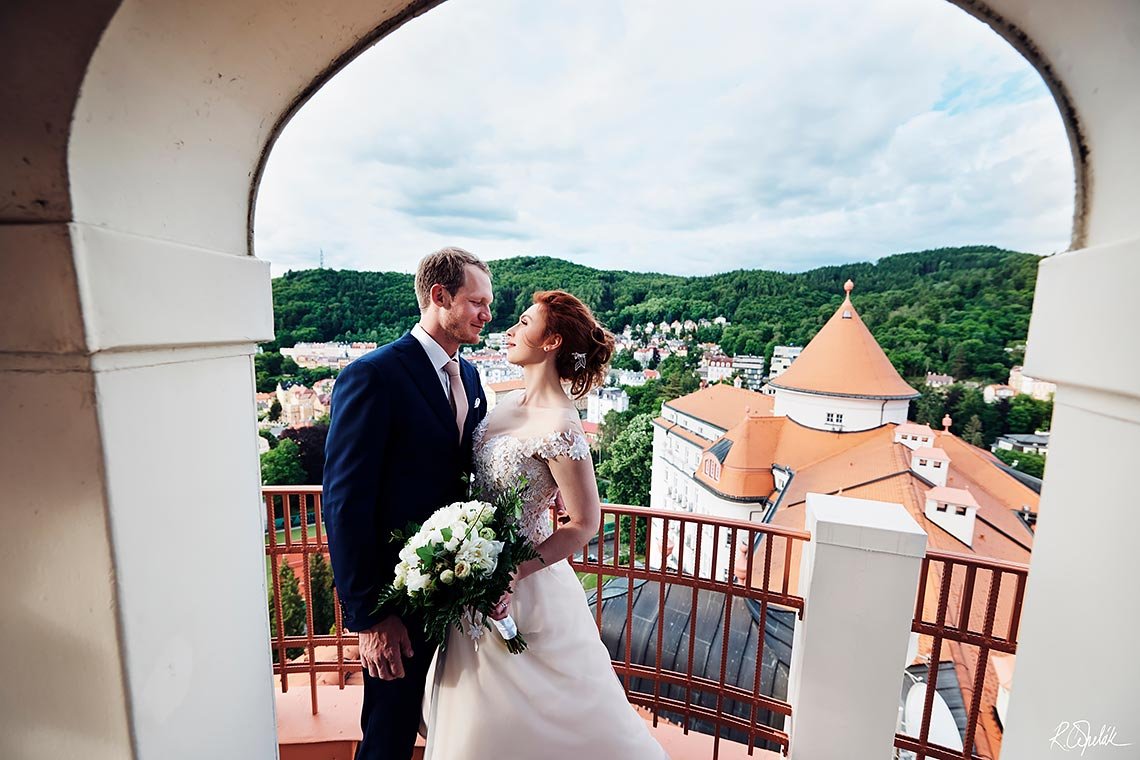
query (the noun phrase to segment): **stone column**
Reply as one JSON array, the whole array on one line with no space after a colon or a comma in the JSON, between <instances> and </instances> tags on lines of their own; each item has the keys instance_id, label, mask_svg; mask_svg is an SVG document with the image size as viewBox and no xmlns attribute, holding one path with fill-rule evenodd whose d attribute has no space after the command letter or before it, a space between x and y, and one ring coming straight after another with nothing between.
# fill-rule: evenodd
<instances>
[{"instance_id":1,"label":"stone column","mask_svg":"<svg viewBox=\"0 0 1140 760\"><path fill-rule=\"evenodd\" d=\"M808 493L805 528L813 534L801 557L799 588L806 602L804 617L795 628L788 692L792 710L789 756L797 760L829 760L836 757L889 758L892 754L902 680L922 561L928 537L902 505L898 504Z\"/></svg>"}]
</instances>

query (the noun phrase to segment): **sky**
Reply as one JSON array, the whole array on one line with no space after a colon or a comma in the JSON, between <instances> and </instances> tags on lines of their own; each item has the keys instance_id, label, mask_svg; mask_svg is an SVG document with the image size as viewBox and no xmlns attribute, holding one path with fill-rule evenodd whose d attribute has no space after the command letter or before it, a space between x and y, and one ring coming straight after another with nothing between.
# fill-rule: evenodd
<instances>
[{"instance_id":1,"label":"sky","mask_svg":"<svg viewBox=\"0 0 1140 760\"><path fill-rule=\"evenodd\" d=\"M664 0L450 0L385 37L330 80L287 124L267 162L255 212L255 254L271 262L273 274L325 264L329 268L412 272L421 256L446 245L459 245L488 260L520 255L554 256L597 268L702 275L738 269L800 270L927 248L985 243L1045 255L1068 248L1075 190L1071 154L1059 111L1035 69L989 28L945 0L725 0L704 4Z\"/></svg>"}]
</instances>

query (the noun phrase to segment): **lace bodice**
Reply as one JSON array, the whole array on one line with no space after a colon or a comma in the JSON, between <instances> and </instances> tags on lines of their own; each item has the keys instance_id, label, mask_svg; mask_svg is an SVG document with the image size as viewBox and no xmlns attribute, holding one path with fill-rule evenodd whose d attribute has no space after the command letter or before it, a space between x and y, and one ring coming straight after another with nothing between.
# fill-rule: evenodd
<instances>
[{"instance_id":1,"label":"lace bodice","mask_svg":"<svg viewBox=\"0 0 1140 760\"><path fill-rule=\"evenodd\" d=\"M522 530L536 545L552 533L549 511L557 488L546 461L559 456L580 460L589 457L589 447L583 434L576 430L557 431L546 435L520 438L504 433L486 438L487 417L473 430L475 472L474 480L484 499L494 499L505 490L515 487L524 476L529 483L522 494L524 505Z\"/></svg>"}]
</instances>

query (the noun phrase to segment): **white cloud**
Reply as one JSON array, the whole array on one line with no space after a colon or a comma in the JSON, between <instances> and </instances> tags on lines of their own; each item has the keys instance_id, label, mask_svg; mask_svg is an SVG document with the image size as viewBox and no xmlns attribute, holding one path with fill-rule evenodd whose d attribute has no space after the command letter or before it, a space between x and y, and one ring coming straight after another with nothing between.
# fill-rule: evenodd
<instances>
[{"instance_id":1,"label":"white cloud","mask_svg":"<svg viewBox=\"0 0 1140 760\"><path fill-rule=\"evenodd\" d=\"M979 22L943 0L876 0L867 3L815 0L778 4L739 0L702 6L653 0L450 0L379 42L325 86L289 124L270 158L260 191L255 228L257 254L273 262L274 270L315 267L320 248L331 267L412 271L420 256L445 244L460 244L487 258L527 254L555 255L593 266L699 274L744 267L792 270L942 245L989 243L1046 254L1067 247L1072 213L1073 179L1068 145L1059 114L1039 77L1011 47Z\"/></svg>"}]
</instances>

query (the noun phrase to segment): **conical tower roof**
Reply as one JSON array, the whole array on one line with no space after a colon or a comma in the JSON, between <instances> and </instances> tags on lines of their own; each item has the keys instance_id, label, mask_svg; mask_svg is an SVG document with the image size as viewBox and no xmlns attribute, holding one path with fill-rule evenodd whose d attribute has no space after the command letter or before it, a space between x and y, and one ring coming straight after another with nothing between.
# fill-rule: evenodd
<instances>
[{"instance_id":1,"label":"conical tower roof","mask_svg":"<svg viewBox=\"0 0 1140 760\"><path fill-rule=\"evenodd\" d=\"M785 372L770 384L776 388L830 396L883 399L907 399L916 397L920 394L905 382L891 363L851 303L850 294L854 286L849 279L845 285L846 297L841 306Z\"/></svg>"}]
</instances>

